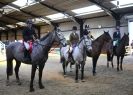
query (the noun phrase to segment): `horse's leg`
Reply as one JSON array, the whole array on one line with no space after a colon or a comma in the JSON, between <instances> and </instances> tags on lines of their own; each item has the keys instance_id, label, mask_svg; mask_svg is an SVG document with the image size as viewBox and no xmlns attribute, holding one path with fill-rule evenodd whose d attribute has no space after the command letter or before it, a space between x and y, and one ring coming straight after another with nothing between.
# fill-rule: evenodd
<instances>
[{"instance_id":1,"label":"horse's leg","mask_svg":"<svg viewBox=\"0 0 133 95\"><path fill-rule=\"evenodd\" d=\"M33 92L34 91L33 84L34 79L37 66L37 65L32 64L32 66L31 76L30 87L30 92Z\"/></svg>"},{"instance_id":2,"label":"horse's leg","mask_svg":"<svg viewBox=\"0 0 133 95\"><path fill-rule=\"evenodd\" d=\"M16 78L16 82L17 80L18 85L21 85L21 82L20 81L18 71L19 73L19 68L21 64L21 62L16 60L16 65L14 70L15 72Z\"/></svg>"},{"instance_id":3,"label":"horse's leg","mask_svg":"<svg viewBox=\"0 0 133 95\"><path fill-rule=\"evenodd\" d=\"M64 75L66 75L66 61L63 61L62 65L63 69Z\"/></svg>"},{"instance_id":4,"label":"horse's leg","mask_svg":"<svg viewBox=\"0 0 133 95\"><path fill-rule=\"evenodd\" d=\"M119 56L117 56L117 71L119 71Z\"/></svg>"},{"instance_id":5,"label":"horse's leg","mask_svg":"<svg viewBox=\"0 0 133 95\"><path fill-rule=\"evenodd\" d=\"M11 60L7 59L7 72L6 70L7 74L7 80L6 85L9 86L10 85L9 82L9 75L10 77L13 73L13 67L12 58Z\"/></svg>"},{"instance_id":6,"label":"horse's leg","mask_svg":"<svg viewBox=\"0 0 133 95\"><path fill-rule=\"evenodd\" d=\"M85 81L83 80L84 78L84 67L85 63L84 60L81 64L81 79L83 83Z\"/></svg>"},{"instance_id":7,"label":"horse's leg","mask_svg":"<svg viewBox=\"0 0 133 95\"><path fill-rule=\"evenodd\" d=\"M99 57L99 54L98 56L94 56L93 59L93 77L96 73L96 67L97 61Z\"/></svg>"},{"instance_id":8,"label":"horse's leg","mask_svg":"<svg viewBox=\"0 0 133 95\"><path fill-rule=\"evenodd\" d=\"M124 56L121 56L120 68L122 71L123 69L122 65Z\"/></svg>"},{"instance_id":9,"label":"horse's leg","mask_svg":"<svg viewBox=\"0 0 133 95\"><path fill-rule=\"evenodd\" d=\"M72 72L72 65L70 61L70 72Z\"/></svg>"},{"instance_id":10,"label":"horse's leg","mask_svg":"<svg viewBox=\"0 0 133 95\"><path fill-rule=\"evenodd\" d=\"M78 83L78 71L79 65L76 61L75 66L76 75L75 78L75 82Z\"/></svg>"},{"instance_id":11,"label":"horse's leg","mask_svg":"<svg viewBox=\"0 0 133 95\"><path fill-rule=\"evenodd\" d=\"M113 61L114 54L112 54L111 59L110 58L111 62L112 68L114 68Z\"/></svg>"},{"instance_id":12,"label":"horse's leg","mask_svg":"<svg viewBox=\"0 0 133 95\"><path fill-rule=\"evenodd\" d=\"M45 88L44 87L42 83L42 75L43 69L45 64L40 64L39 67L39 88L41 89Z\"/></svg>"},{"instance_id":13,"label":"horse's leg","mask_svg":"<svg viewBox=\"0 0 133 95\"><path fill-rule=\"evenodd\" d=\"M111 57L109 52L107 52L107 68L109 68L109 61L111 61L110 58L111 60L110 56Z\"/></svg>"}]
</instances>

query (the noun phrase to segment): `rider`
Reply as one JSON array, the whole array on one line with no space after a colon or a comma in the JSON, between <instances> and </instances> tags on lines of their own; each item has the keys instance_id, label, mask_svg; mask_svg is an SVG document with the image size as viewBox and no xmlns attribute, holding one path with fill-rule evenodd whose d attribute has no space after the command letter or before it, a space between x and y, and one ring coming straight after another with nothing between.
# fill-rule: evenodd
<instances>
[{"instance_id":1,"label":"rider","mask_svg":"<svg viewBox=\"0 0 133 95\"><path fill-rule=\"evenodd\" d=\"M69 37L71 48L72 46L72 50L69 55L69 58L72 58L72 54L73 50L76 46L79 40L79 35L75 32L77 31L77 27L75 26L72 27L72 32Z\"/></svg>"},{"instance_id":2,"label":"rider","mask_svg":"<svg viewBox=\"0 0 133 95\"><path fill-rule=\"evenodd\" d=\"M113 35L113 50L115 50L118 45L121 38L121 36L119 26L118 27L117 25L116 30Z\"/></svg>"},{"instance_id":3,"label":"rider","mask_svg":"<svg viewBox=\"0 0 133 95\"><path fill-rule=\"evenodd\" d=\"M83 30L84 35L87 35L92 39L90 40L94 40L94 38L91 34L91 31L88 31L89 27L89 25L85 25L85 27L84 32Z\"/></svg>"},{"instance_id":4,"label":"rider","mask_svg":"<svg viewBox=\"0 0 133 95\"><path fill-rule=\"evenodd\" d=\"M26 26L22 32L23 38L23 42L25 47L24 54L24 58L25 58L28 59L26 58L30 59L30 54L29 50L31 49L31 44L34 40L38 38L35 32L35 28L34 30L33 25L32 19L29 19L26 21L27 27Z\"/></svg>"}]
</instances>

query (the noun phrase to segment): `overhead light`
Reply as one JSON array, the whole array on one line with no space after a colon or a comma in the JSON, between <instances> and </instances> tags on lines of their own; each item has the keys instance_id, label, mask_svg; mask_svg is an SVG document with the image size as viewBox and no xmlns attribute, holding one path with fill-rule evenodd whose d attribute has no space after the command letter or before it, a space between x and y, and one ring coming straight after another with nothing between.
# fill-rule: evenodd
<instances>
[{"instance_id":1,"label":"overhead light","mask_svg":"<svg viewBox=\"0 0 133 95\"><path fill-rule=\"evenodd\" d=\"M58 14L54 14L46 16L48 18L52 20L57 20L65 18L69 18L68 17L61 13L56 13Z\"/></svg>"},{"instance_id":2,"label":"overhead light","mask_svg":"<svg viewBox=\"0 0 133 95\"><path fill-rule=\"evenodd\" d=\"M99 7L95 5L91 5L93 6L89 6L76 9L72 10L70 10L78 15L92 14L93 13L102 12L103 10Z\"/></svg>"},{"instance_id":3,"label":"overhead light","mask_svg":"<svg viewBox=\"0 0 133 95\"><path fill-rule=\"evenodd\" d=\"M21 26L26 26L26 23L22 22L17 22L19 23L15 23Z\"/></svg>"},{"instance_id":4,"label":"overhead light","mask_svg":"<svg viewBox=\"0 0 133 95\"><path fill-rule=\"evenodd\" d=\"M11 3L13 3L14 4L21 7L28 5L34 1L32 0L17 0Z\"/></svg>"},{"instance_id":5,"label":"overhead light","mask_svg":"<svg viewBox=\"0 0 133 95\"><path fill-rule=\"evenodd\" d=\"M13 25L5 25L11 28L15 28L15 26Z\"/></svg>"},{"instance_id":6,"label":"overhead light","mask_svg":"<svg viewBox=\"0 0 133 95\"><path fill-rule=\"evenodd\" d=\"M5 30L7 28L1 27L0 26L0 30Z\"/></svg>"}]
</instances>

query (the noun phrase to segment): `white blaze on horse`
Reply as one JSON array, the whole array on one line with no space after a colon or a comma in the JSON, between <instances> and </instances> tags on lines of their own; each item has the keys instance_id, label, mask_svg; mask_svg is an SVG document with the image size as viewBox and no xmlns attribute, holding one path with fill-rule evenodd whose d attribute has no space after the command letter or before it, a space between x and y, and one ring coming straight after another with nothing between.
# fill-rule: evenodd
<instances>
[{"instance_id":1,"label":"white blaze on horse","mask_svg":"<svg viewBox=\"0 0 133 95\"><path fill-rule=\"evenodd\" d=\"M74 49L72 53L72 54L74 61L76 70L75 74L76 72L75 81L78 82L78 75L79 65L81 65L81 80L83 80L84 76L84 69L85 61L86 57L85 59L86 55L84 54L86 54L86 50L89 51L93 50L92 49L92 45L91 47L92 42L90 38L87 36L83 36L80 40L77 45ZM66 73L66 68L69 62L69 46L65 46L67 47L61 47L61 55L63 62L63 66L64 76Z\"/></svg>"}]
</instances>

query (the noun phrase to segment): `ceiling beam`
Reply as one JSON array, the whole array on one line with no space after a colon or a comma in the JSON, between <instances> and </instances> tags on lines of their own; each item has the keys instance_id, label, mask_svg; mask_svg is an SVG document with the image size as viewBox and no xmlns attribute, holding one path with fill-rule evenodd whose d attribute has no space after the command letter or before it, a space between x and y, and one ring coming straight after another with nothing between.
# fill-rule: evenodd
<instances>
[{"instance_id":1,"label":"ceiling beam","mask_svg":"<svg viewBox=\"0 0 133 95\"><path fill-rule=\"evenodd\" d=\"M8 23L2 20L0 20L0 24L1 26L0 27L3 27L4 29L4 27L8 29L9 29L11 28L5 25L11 24L9 23Z\"/></svg>"},{"instance_id":2,"label":"ceiling beam","mask_svg":"<svg viewBox=\"0 0 133 95\"><path fill-rule=\"evenodd\" d=\"M21 20L11 16L7 15L2 15L13 20L15 20L21 22L26 22L23 20Z\"/></svg>"},{"instance_id":3,"label":"ceiling beam","mask_svg":"<svg viewBox=\"0 0 133 95\"><path fill-rule=\"evenodd\" d=\"M18 10L33 17L40 18L40 17L43 18L46 23L50 24L54 23L52 21L48 21L50 20L45 17L39 16L26 11L22 10L21 7L18 6L14 4L10 3L11 4L7 4L12 7L13 7ZM4 5L8 5L2 2L0 2L0 4Z\"/></svg>"},{"instance_id":4,"label":"ceiling beam","mask_svg":"<svg viewBox=\"0 0 133 95\"><path fill-rule=\"evenodd\" d=\"M51 5L44 3L40 1L39 2L40 4L53 10L61 13L68 17L75 22L77 22L77 18L78 19L80 18L75 17L72 15L63 10L56 8Z\"/></svg>"},{"instance_id":5,"label":"ceiling beam","mask_svg":"<svg viewBox=\"0 0 133 95\"><path fill-rule=\"evenodd\" d=\"M46 23L50 24L54 23L48 19L45 17L44 17L34 14L33 13L22 10L21 7L18 6L13 4L8 4L11 6L19 10L20 11L33 17L39 18L43 18L44 19Z\"/></svg>"},{"instance_id":6,"label":"ceiling beam","mask_svg":"<svg viewBox=\"0 0 133 95\"><path fill-rule=\"evenodd\" d=\"M119 15L104 5L103 5L101 1L99 3L98 0L87 0L89 1L100 7L108 14L114 18L115 20L120 19L120 15Z\"/></svg>"}]
</instances>

